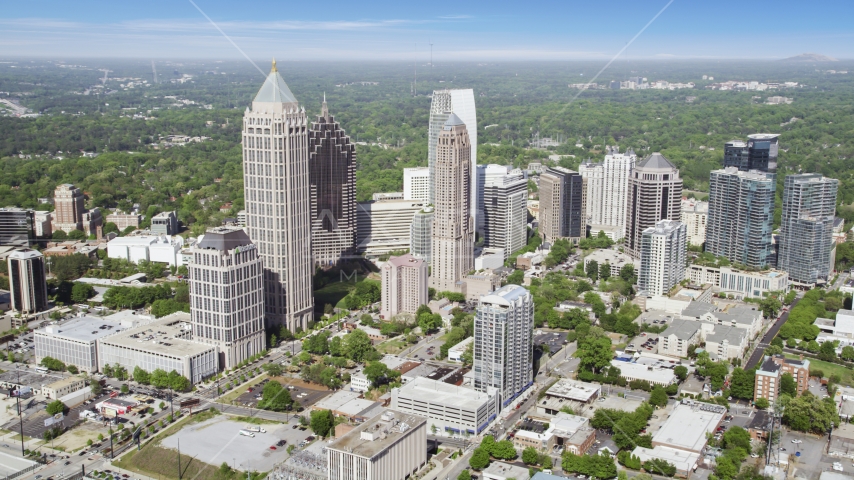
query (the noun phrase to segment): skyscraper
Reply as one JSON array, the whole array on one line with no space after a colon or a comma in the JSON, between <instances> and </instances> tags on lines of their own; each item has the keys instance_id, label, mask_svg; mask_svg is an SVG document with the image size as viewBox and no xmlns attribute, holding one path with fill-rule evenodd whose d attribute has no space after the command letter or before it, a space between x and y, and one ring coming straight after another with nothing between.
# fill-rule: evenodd
<instances>
[{"instance_id":1,"label":"skyscraper","mask_svg":"<svg viewBox=\"0 0 854 480\"><path fill-rule=\"evenodd\" d=\"M474 389L486 393L491 386L499 391L502 408L506 407L533 382L533 346L532 339L534 324L534 305L533 298L526 288L516 285L506 285L491 293L480 298L475 317L473 355Z\"/></svg>"},{"instance_id":2,"label":"skyscraper","mask_svg":"<svg viewBox=\"0 0 854 480\"><path fill-rule=\"evenodd\" d=\"M540 177L540 223L539 234L545 241L552 242L557 239L568 239L574 243L586 236L586 230L583 213L586 208L583 201L585 197L583 191L583 177L577 172L559 166L548 168Z\"/></svg>"},{"instance_id":3,"label":"skyscraper","mask_svg":"<svg viewBox=\"0 0 854 480\"><path fill-rule=\"evenodd\" d=\"M411 200L428 201L430 194L430 187L429 168L425 167L417 167L413 168L403 168L404 200Z\"/></svg>"},{"instance_id":4,"label":"skyscraper","mask_svg":"<svg viewBox=\"0 0 854 480\"><path fill-rule=\"evenodd\" d=\"M436 186L435 169L438 147L438 139L443 130L446 121L451 113L455 113L463 122L467 128L470 145L471 174L469 192L472 197L469 201L472 216L477 222L476 203L476 189L474 171L477 160L477 118L473 89L447 89L433 91L430 113L428 137L428 162L430 189L429 203L435 203Z\"/></svg>"},{"instance_id":5,"label":"skyscraper","mask_svg":"<svg viewBox=\"0 0 854 480\"><path fill-rule=\"evenodd\" d=\"M629 178L637 160L636 154L630 149L624 153L619 153L619 147L607 147L606 157L602 163L583 162L579 167L579 172L586 181L586 204L585 221L587 225L593 226L591 235L598 232L597 226L616 227L619 237L613 240L622 239L625 235L626 209Z\"/></svg>"},{"instance_id":6,"label":"skyscraper","mask_svg":"<svg viewBox=\"0 0 854 480\"><path fill-rule=\"evenodd\" d=\"M428 303L428 268L425 261L414 257L410 254L397 257L391 257L381 268L382 289L381 314L384 319L388 320L397 315L404 312L414 314L420 306Z\"/></svg>"},{"instance_id":7,"label":"skyscraper","mask_svg":"<svg viewBox=\"0 0 854 480\"><path fill-rule=\"evenodd\" d=\"M720 170L712 171L710 175L710 188L705 250L717 256L725 257L733 262L759 269L773 265L772 227L775 193L774 180L767 174L753 170L748 172L740 171L731 166Z\"/></svg>"},{"instance_id":8,"label":"skyscraper","mask_svg":"<svg viewBox=\"0 0 854 480\"><path fill-rule=\"evenodd\" d=\"M263 266L256 247L245 232L240 227L218 227L207 231L192 251L193 261L189 266L189 277L191 316L194 340L198 342L217 346L220 353L220 368L230 369L265 349Z\"/></svg>"},{"instance_id":9,"label":"skyscraper","mask_svg":"<svg viewBox=\"0 0 854 480\"><path fill-rule=\"evenodd\" d=\"M416 213L413 217L410 232L410 253L415 257L423 260L429 264L431 260L432 236L432 229L434 217L433 207L427 206Z\"/></svg>"},{"instance_id":10,"label":"skyscraper","mask_svg":"<svg viewBox=\"0 0 854 480\"><path fill-rule=\"evenodd\" d=\"M681 206L682 184L678 169L667 159L662 154L655 152L638 163L632 171L630 176L626 211L626 232L625 247L628 254L635 258L640 258L641 239L644 230L655 225L659 221L664 219L677 220L681 218Z\"/></svg>"},{"instance_id":11,"label":"skyscraper","mask_svg":"<svg viewBox=\"0 0 854 480\"><path fill-rule=\"evenodd\" d=\"M839 181L816 174L806 174L787 175L784 182L782 213L779 241L778 268L788 272L791 281L812 286L820 280L827 280L832 270L833 232L832 232Z\"/></svg>"},{"instance_id":12,"label":"skyscraper","mask_svg":"<svg viewBox=\"0 0 854 480\"><path fill-rule=\"evenodd\" d=\"M11 207L6 208L0 208L0 245L10 245L22 247L29 247L30 243L35 239L35 234L34 227L35 223L33 210Z\"/></svg>"},{"instance_id":13,"label":"skyscraper","mask_svg":"<svg viewBox=\"0 0 854 480\"><path fill-rule=\"evenodd\" d=\"M527 242L527 179L521 170L517 169L499 176L488 176L483 187L483 208L481 217L484 221L484 246L492 248L503 248L505 261L514 252L524 247Z\"/></svg>"},{"instance_id":14,"label":"skyscraper","mask_svg":"<svg viewBox=\"0 0 854 480\"><path fill-rule=\"evenodd\" d=\"M768 173L775 173L777 168L778 148L778 142L779 134L753 134L748 136L748 142L734 140L725 144L724 153L724 167L735 167L742 171L756 170Z\"/></svg>"},{"instance_id":15,"label":"skyscraper","mask_svg":"<svg viewBox=\"0 0 854 480\"><path fill-rule=\"evenodd\" d=\"M452 113L447 119L437 142L436 157L433 174L435 185L434 218L432 232L431 262L432 272L430 284L438 291L464 292L464 287L461 283L461 278L474 268L473 254L474 244L474 220L471 215L471 176L472 166L470 157L471 147L466 126L459 116Z\"/></svg>"},{"instance_id":16,"label":"skyscraper","mask_svg":"<svg viewBox=\"0 0 854 480\"><path fill-rule=\"evenodd\" d=\"M687 230L685 225L676 220L659 220L655 225L644 230L641 242L641 264L638 279L638 288L649 296L666 296L671 289L685 278L687 239Z\"/></svg>"},{"instance_id":17,"label":"skyscraper","mask_svg":"<svg viewBox=\"0 0 854 480\"><path fill-rule=\"evenodd\" d=\"M7 265L9 277L9 284L11 309L22 314L30 314L43 310L47 307L48 301L44 257L40 252L33 250L18 250L8 254Z\"/></svg>"},{"instance_id":18,"label":"skyscraper","mask_svg":"<svg viewBox=\"0 0 854 480\"><path fill-rule=\"evenodd\" d=\"M309 188L308 121L305 113L279 73L274 60L271 71L252 103L251 111L248 107L244 116L243 139L244 195L250 236L257 247L264 266L265 320L268 325L285 325L292 330L298 327L305 328L312 317L313 310L312 287L313 266L311 252L311 198Z\"/></svg>"},{"instance_id":19,"label":"skyscraper","mask_svg":"<svg viewBox=\"0 0 854 480\"><path fill-rule=\"evenodd\" d=\"M355 149L345 132L329 113L324 94L321 114L313 124L309 136L309 178L311 197L311 246L314 263L320 265L330 265L355 254L356 228L356 218Z\"/></svg>"},{"instance_id":20,"label":"skyscraper","mask_svg":"<svg viewBox=\"0 0 854 480\"><path fill-rule=\"evenodd\" d=\"M485 205L484 204L484 195L486 182L505 176L513 170L511 166L492 164L486 165L475 165L473 170L474 182L476 190L475 195L476 202L475 207L477 212L476 221L476 231L482 235L485 235L486 224L484 218Z\"/></svg>"},{"instance_id":21,"label":"skyscraper","mask_svg":"<svg viewBox=\"0 0 854 480\"><path fill-rule=\"evenodd\" d=\"M78 188L71 184L61 184L56 188L54 196L54 203L55 207L53 225L53 230L62 230L66 232L83 229L84 195Z\"/></svg>"}]
</instances>

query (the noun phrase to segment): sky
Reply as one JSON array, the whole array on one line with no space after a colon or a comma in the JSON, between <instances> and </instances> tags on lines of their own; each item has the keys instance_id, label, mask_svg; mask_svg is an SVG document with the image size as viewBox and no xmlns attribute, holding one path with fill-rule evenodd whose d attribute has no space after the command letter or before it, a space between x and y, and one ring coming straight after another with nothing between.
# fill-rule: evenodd
<instances>
[{"instance_id":1,"label":"sky","mask_svg":"<svg viewBox=\"0 0 854 480\"><path fill-rule=\"evenodd\" d=\"M63 58L112 57L164 59L198 59L276 58L285 61L320 60L377 60L430 62L431 45L434 63L457 61L582 60L619 58L636 59L778 59L809 52L840 58L854 58L854 2L835 0L816 2L784 0L709 0L459 1L435 0L415 2L402 0L358 1L189 0L105 1L81 0L4 0L0 20L0 56Z\"/></svg>"}]
</instances>

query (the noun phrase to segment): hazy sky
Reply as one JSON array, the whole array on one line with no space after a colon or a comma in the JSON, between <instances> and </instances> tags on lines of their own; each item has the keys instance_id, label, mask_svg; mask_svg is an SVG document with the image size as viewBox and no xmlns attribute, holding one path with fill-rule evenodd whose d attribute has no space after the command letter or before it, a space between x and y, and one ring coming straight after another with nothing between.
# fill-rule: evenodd
<instances>
[{"instance_id":1,"label":"hazy sky","mask_svg":"<svg viewBox=\"0 0 854 480\"><path fill-rule=\"evenodd\" d=\"M241 49L252 58L276 57L286 60L366 59L429 61L431 41L435 62L465 60L498 61L502 60L611 59L667 4L669 0L500 1L351 1L194 0L198 10L190 0L106 1L31 0L15 2L5 1L0 20L0 56L190 58L241 58L239 50L203 16L202 11ZM854 2L833 0L816 2L784 0L675 0L625 51L620 58L781 58L812 51L838 58L854 58Z\"/></svg>"}]
</instances>

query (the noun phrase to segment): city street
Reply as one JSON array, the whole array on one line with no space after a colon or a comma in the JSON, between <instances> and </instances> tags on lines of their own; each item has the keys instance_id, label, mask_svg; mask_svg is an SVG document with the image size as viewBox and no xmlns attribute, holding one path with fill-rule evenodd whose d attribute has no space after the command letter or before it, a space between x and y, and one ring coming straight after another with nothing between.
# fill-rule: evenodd
<instances>
[{"instance_id":1,"label":"city street","mask_svg":"<svg viewBox=\"0 0 854 480\"><path fill-rule=\"evenodd\" d=\"M783 311L779 318L774 322L762 338L760 342L755 349L748 361L745 368L750 369L758 365L764 357L764 352L766 347L770 346L770 343L777 334L782 326L788 318L789 311L796 306L802 297L802 294L799 294L787 311Z\"/></svg>"}]
</instances>

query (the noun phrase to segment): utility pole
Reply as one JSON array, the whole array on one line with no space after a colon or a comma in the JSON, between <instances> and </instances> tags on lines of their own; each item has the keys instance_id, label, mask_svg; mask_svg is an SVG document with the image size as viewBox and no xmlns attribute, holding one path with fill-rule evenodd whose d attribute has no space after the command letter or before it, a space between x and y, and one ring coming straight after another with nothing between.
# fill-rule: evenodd
<instances>
[{"instance_id":1,"label":"utility pole","mask_svg":"<svg viewBox=\"0 0 854 480\"><path fill-rule=\"evenodd\" d=\"M182 476L181 460L180 447L180 441L178 438L178 445L177 443L178 449L177 447L178 453L178 474L179 480L181 480Z\"/></svg>"},{"instance_id":2,"label":"utility pole","mask_svg":"<svg viewBox=\"0 0 854 480\"><path fill-rule=\"evenodd\" d=\"M21 442L22 456L24 456L25 447L24 442L24 435L22 418L22 414L20 402L20 394L17 398L17 405L19 417L20 426Z\"/></svg>"}]
</instances>

